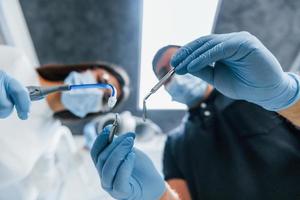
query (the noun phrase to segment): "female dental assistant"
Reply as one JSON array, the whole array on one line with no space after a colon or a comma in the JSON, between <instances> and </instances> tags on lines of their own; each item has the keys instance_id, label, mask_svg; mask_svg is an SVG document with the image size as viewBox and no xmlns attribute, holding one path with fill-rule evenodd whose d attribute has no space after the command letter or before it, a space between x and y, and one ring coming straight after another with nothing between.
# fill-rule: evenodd
<instances>
[{"instance_id":1,"label":"female dental assistant","mask_svg":"<svg viewBox=\"0 0 300 200\"><path fill-rule=\"evenodd\" d=\"M24 86L31 85L39 85L38 77L35 70L32 65L22 52L15 48L6 46L0 46L0 117L5 119L0 119L0 145L1 149L0 154L0 199L21 200L52 199L89 199L91 194L86 192L91 187L80 179L81 172L79 165L76 165L77 149L73 140L70 130L53 118L53 113L46 101L36 101L32 107L30 107L29 95ZM74 187L82 188L74 194ZM73 162L72 169L67 167ZM83 169L85 177L88 178L85 173L86 169ZM12 112L15 106L17 112Z\"/></svg>"}]
</instances>

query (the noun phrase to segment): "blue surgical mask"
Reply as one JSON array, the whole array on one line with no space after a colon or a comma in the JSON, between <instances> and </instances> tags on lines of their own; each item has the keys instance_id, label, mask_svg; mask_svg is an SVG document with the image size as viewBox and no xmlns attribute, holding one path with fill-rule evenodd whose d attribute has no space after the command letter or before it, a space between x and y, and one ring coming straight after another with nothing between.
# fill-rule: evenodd
<instances>
[{"instance_id":1,"label":"blue surgical mask","mask_svg":"<svg viewBox=\"0 0 300 200\"><path fill-rule=\"evenodd\" d=\"M66 108L75 115L82 118L86 116L89 113L93 113L98 112L103 109L103 97L104 93L103 90L95 89L83 89L81 90L72 90L67 92L63 92L61 98L62 103L64 106ZM88 71L83 73L80 73L73 71L67 77L64 81L64 83L69 85L80 84L92 84L97 83L96 79L92 73L92 72Z\"/></svg>"},{"instance_id":2,"label":"blue surgical mask","mask_svg":"<svg viewBox=\"0 0 300 200\"><path fill-rule=\"evenodd\" d=\"M175 74L170 81L165 87L165 88L171 96L173 101L176 101L185 104L189 107L193 106L204 98L207 88L208 84L204 81L190 74L180 75Z\"/></svg>"}]
</instances>

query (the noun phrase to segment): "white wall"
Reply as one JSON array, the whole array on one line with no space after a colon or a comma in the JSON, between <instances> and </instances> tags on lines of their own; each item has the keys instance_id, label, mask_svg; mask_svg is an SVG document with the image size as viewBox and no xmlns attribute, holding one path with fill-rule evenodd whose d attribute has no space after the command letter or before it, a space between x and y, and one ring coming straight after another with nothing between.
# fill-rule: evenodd
<instances>
[{"instance_id":1,"label":"white wall","mask_svg":"<svg viewBox=\"0 0 300 200\"><path fill-rule=\"evenodd\" d=\"M27 26L20 4L18 0L0 0L0 27L2 38L4 43L8 45L17 47L23 51L27 56L34 66L38 66L39 64L37 56ZM1 35L0 40L1 42Z\"/></svg>"},{"instance_id":2,"label":"white wall","mask_svg":"<svg viewBox=\"0 0 300 200\"><path fill-rule=\"evenodd\" d=\"M218 0L189 0L185 1L181 0L145 0L143 7L142 41L141 58L140 83L140 91L139 106L142 107L142 102L143 98L146 94L157 81L152 70L152 64L151 66L152 59L156 51L163 46L170 44L183 45L201 36L211 33L214 21L215 14L218 6ZM184 106L178 103L171 102L170 96L162 89L157 92L158 93L150 97L147 106L150 109L167 109L184 108Z\"/></svg>"}]
</instances>

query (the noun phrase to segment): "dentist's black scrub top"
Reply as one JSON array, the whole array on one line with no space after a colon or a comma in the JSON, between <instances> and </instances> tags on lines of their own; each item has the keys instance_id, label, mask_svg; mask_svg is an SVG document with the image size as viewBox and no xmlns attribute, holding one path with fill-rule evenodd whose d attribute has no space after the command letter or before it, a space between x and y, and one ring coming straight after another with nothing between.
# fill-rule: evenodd
<instances>
[{"instance_id":1,"label":"dentist's black scrub top","mask_svg":"<svg viewBox=\"0 0 300 200\"><path fill-rule=\"evenodd\" d=\"M207 100L203 102L199 108L190 110L186 121L169 135L165 146L163 164L163 171L165 176L165 180L176 179L186 179L193 200L300 200L300 131L295 128L292 124L274 112L267 111L260 107L251 103L244 101L237 101L231 100L216 91L214 91Z\"/></svg>"}]
</instances>

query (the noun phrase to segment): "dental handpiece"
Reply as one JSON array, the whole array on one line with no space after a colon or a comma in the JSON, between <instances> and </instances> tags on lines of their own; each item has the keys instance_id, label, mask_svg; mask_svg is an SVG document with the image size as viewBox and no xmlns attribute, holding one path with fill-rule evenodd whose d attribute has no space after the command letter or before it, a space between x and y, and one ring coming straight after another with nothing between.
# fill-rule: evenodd
<instances>
[{"instance_id":1,"label":"dental handpiece","mask_svg":"<svg viewBox=\"0 0 300 200\"><path fill-rule=\"evenodd\" d=\"M111 91L111 95L108 100L108 107L113 108L117 102L117 91L113 85L104 83L97 83L95 84L87 84L67 85L63 85L46 87L34 86L27 86L27 90L28 90L31 101L37 101L43 99L48 95L52 93L59 92L74 90L80 89L99 88L106 89L110 89Z\"/></svg>"},{"instance_id":2,"label":"dental handpiece","mask_svg":"<svg viewBox=\"0 0 300 200\"><path fill-rule=\"evenodd\" d=\"M28 86L26 87L29 92L29 94L31 101L37 101L42 99L46 97L48 94L58 92L64 91L68 91L72 89L71 88L70 85L62 85L58 86L45 87L35 86Z\"/></svg>"}]
</instances>

